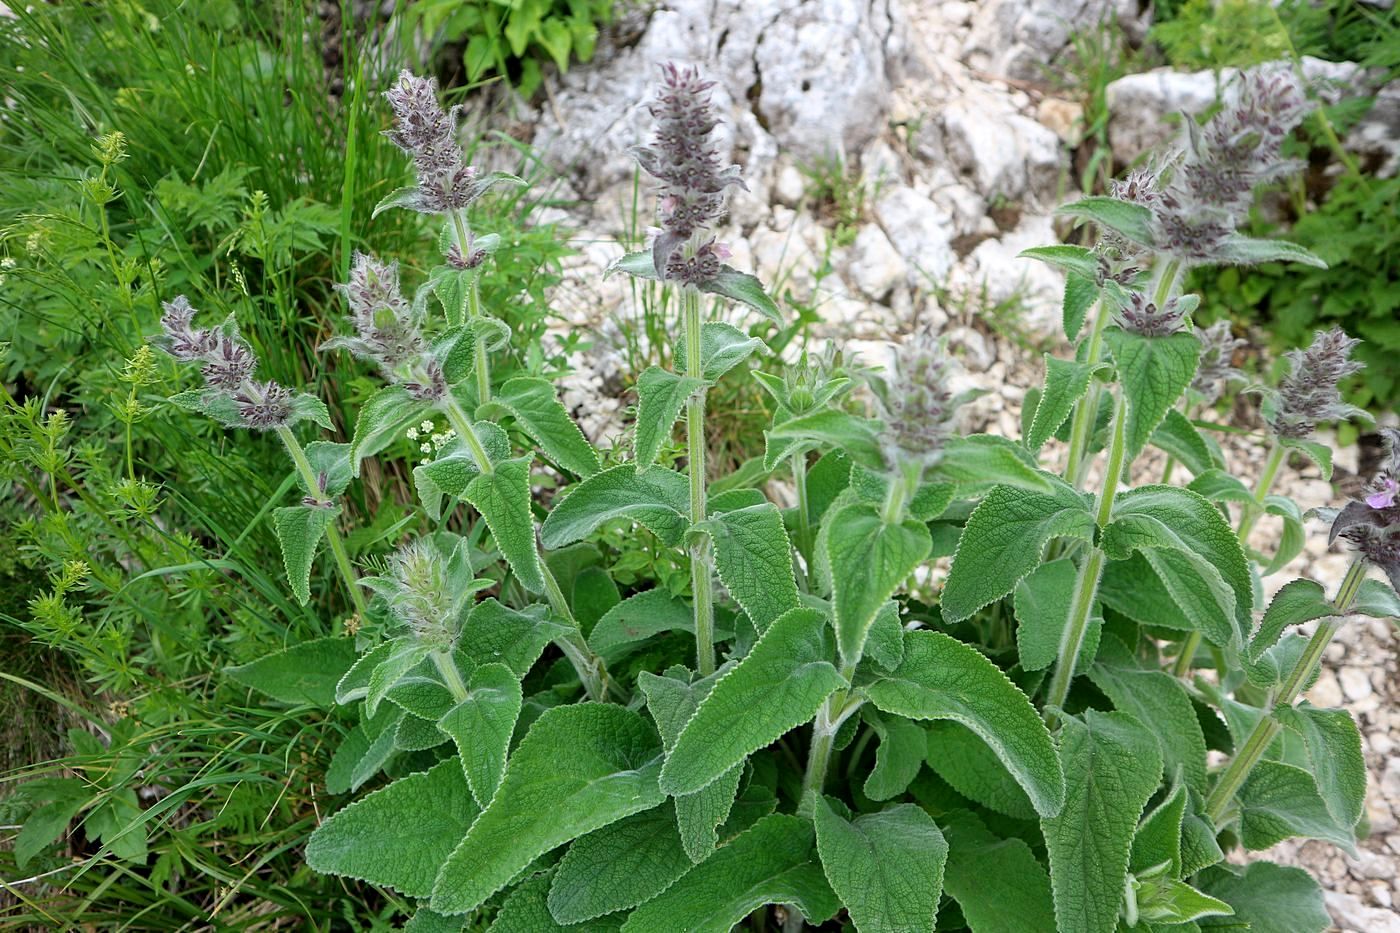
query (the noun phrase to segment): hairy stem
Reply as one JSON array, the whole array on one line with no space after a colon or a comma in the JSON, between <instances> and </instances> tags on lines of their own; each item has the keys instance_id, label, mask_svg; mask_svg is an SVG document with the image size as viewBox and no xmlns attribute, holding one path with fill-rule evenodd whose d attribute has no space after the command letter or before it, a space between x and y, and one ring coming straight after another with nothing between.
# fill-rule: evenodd
<instances>
[{"instance_id":1,"label":"hairy stem","mask_svg":"<svg viewBox=\"0 0 1400 933\"><path fill-rule=\"evenodd\" d=\"M823 791L836 735L845 721L863 705L863 700L858 697L851 698L848 686L838 690L829 697L819 710L812 724L812 737L797 814L810 819L814 813L816 799ZM849 685L854 673L854 665L843 667L841 673Z\"/></svg>"},{"instance_id":2,"label":"hairy stem","mask_svg":"<svg viewBox=\"0 0 1400 933\"><path fill-rule=\"evenodd\" d=\"M708 536L703 536L690 548L698 672L703 676L713 673L716 666L713 636L712 546ZM686 402L686 423L691 524L695 525L706 520L705 435L704 431L705 389L700 389ZM682 292L686 347L686 372L695 376L703 372L700 292L687 286Z\"/></svg>"},{"instance_id":3,"label":"hairy stem","mask_svg":"<svg viewBox=\"0 0 1400 933\"><path fill-rule=\"evenodd\" d=\"M797 523L797 538L796 545L810 573L812 563L812 555L811 551L813 544L812 531L809 512L807 485L807 469L806 453L799 451L791 456L791 465L796 493Z\"/></svg>"},{"instance_id":4,"label":"hairy stem","mask_svg":"<svg viewBox=\"0 0 1400 933\"><path fill-rule=\"evenodd\" d=\"M339 574L350 598L353 607L361 622L368 621L367 606L361 593L357 574L353 567L337 526L333 521L326 526L325 535ZM323 497L319 480L301 445L289 427L279 426L276 430L302 478L311 497L328 506L332 503Z\"/></svg>"},{"instance_id":5,"label":"hairy stem","mask_svg":"<svg viewBox=\"0 0 1400 933\"><path fill-rule=\"evenodd\" d=\"M1084 468L1088 460L1088 450L1099 405L1101 389L1096 381L1091 381L1088 392L1076 402L1072 417L1067 460L1063 476L1078 489L1082 488ZM1106 300L1101 297L1096 307L1094 320L1086 349L1085 360L1091 367L1102 359L1103 332L1110 316Z\"/></svg>"},{"instance_id":6,"label":"hairy stem","mask_svg":"<svg viewBox=\"0 0 1400 933\"><path fill-rule=\"evenodd\" d=\"M449 652L441 650L436 650L431 653L430 657L456 702L460 703L468 697L469 692Z\"/></svg>"},{"instance_id":7,"label":"hairy stem","mask_svg":"<svg viewBox=\"0 0 1400 933\"><path fill-rule=\"evenodd\" d=\"M1253 494L1253 503L1243 508L1237 532L1237 538L1242 548L1246 548L1246 542L1256 520L1263 510L1263 504L1272 487L1285 455L1284 449L1275 439ZM1173 674L1178 677L1189 676L1192 663L1202 641L1202 634L1198 631L1193 631L1188 635L1173 665Z\"/></svg>"},{"instance_id":8,"label":"hairy stem","mask_svg":"<svg viewBox=\"0 0 1400 933\"><path fill-rule=\"evenodd\" d=\"M1273 711L1280 708L1290 707L1316 672L1326 648L1353 602L1366 573L1366 562L1358 556L1350 566L1333 601L1335 615L1322 619L1304 651L1285 680L1273 707L1263 715L1218 780L1206 801L1206 814L1215 826L1219 826L1239 790L1281 729Z\"/></svg>"},{"instance_id":9,"label":"hairy stem","mask_svg":"<svg viewBox=\"0 0 1400 933\"><path fill-rule=\"evenodd\" d=\"M455 432L467 446L479 471L485 474L489 474L494 471L494 467L469 417L449 391L444 397L441 408Z\"/></svg>"}]
</instances>

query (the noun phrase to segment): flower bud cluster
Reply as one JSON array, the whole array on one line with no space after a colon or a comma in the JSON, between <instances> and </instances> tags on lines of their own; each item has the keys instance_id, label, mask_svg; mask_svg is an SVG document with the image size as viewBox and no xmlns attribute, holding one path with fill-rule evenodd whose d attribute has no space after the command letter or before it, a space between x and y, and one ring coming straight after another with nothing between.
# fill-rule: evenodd
<instances>
[{"instance_id":1,"label":"flower bud cluster","mask_svg":"<svg viewBox=\"0 0 1400 933\"><path fill-rule=\"evenodd\" d=\"M1224 107L1200 128L1188 118L1186 146L1163 166L1136 171L1112 188L1113 197L1145 207L1152 213L1153 239L1157 250L1189 263L1222 261L1225 244L1248 213L1254 187L1295 171L1300 163L1280 158L1283 143L1307 113L1310 105L1290 70L1261 68L1242 75Z\"/></svg>"},{"instance_id":2,"label":"flower bud cluster","mask_svg":"<svg viewBox=\"0 0 1400 933\"><path fill-rule=\"evenodd\" d=\"M336 287L345 295L356 336L331 338L321 346L326 349L343 348L376 365L387 380L403 386L417 399L430 401L440 399L447 389L440 363L430 355L429 343L422 331L423 311L402 296L397 262L384 263L367 254L357 253L353 260L349 281Z\"/></svg>"},{"instance_id":3,"label":"flower bud cluster","mask_svg":"<svg viewBox=\"0 0 1400 933\"><path fill-rule=\"evenodd\" d=\"M437 98L437 85L435 79L418 77L404 69L393 87L384 94L394 112L395 126L384 134L398 147L413 158L418 183L416 195L404 205L423 213L438 214L464 209L481 193L476 169L466 163L463 151L457 141L458 107L445 112Z\"/></svg>"},{"instance_id":4,"label":"flower bud cluster","mask_svg":"<svg viewBox=\"0 0 1400 933\"><path fill-rule=\"evenodd\" d=\"M1234 353L1247 344L1245 340L1233 336L1228 321L1222 320L1204 329L1196 328L1194 332L1201 346L1198 368L1189 387L1201 397L1205 404L1214 404L1230 384L1236 384L1245 382L1245 375L1233 365Z\"/></svg>"},{"instance_id":5,"label":"flower bud cluster","mask_svg":"<svg viewBox=\"0 0 1400 933\"><path fill-rule=\"evenodd\" d=\"M1360 501L1352 501L1336 515L1332 525L1331 539L1343 538L1351 542L1362 557L1385 572L1396 587L1400 589L1400 431L1392 428L1382 431L1388 447L1388 458L1376 476L1367 486Z\"/></svg>"},{"instance_id":6,"label":"flower bud cluster","mask_svg":"<svg viewBox=\"0 0 1400 933\"><path fill-rule=\"evenodd\" d=\"M293 391L274 382L254 380L258 361L251 348L240 336L231 322L219 328L201 329L192 325L196 311L183 295L163 304L162 329L158 342L167 353L181 362L199 362L210 401L224 400L228 405L205 405L209 411L231 411L231 416L220 418L230 425L258 430L270 430L286 426L293 417Z\"/></svg>"},{"instance_id":7,"label":"flower bud cluster","mask_svg":"<svg viewBox=\"0 0 1400 933\"><path fill-rule=\"evenodd\" d=\"M887 466L892 470L901 469L903 465L913 464L922 469L932 466L940 460L946 440L952 432L958 402L949 386L950 362L940 342L926 329L913 334L895 350L888 377L881 380L871 380L877 414L886 426L880 441Z\"/></svg>"},{"instance_id":8,"label":"flower bud cluster","mask_svg":"<svg viewBox=\"0 0 1400 933\"><path fill-rule=\"evenodd\" d=\"M1123 329L1147 337L1162 337L1179 331L1187 313L1196 303L1195 299L1187 300L1182 297L1170 298L1160 307L1145 294L1138 291L1127 292L1126 299L1119 307L1116 317L1119 324Z\"/></svg>"},{"instance_id":9,"label":"flower bud cluster","mask_svg":"<svg viewBox=\"0 0 1400 933\"><path fill-rule=\"evenodd\" d=\"M1351 359L1351 351L1361 341L1347 336L1341 329L1335 327L1330 330L1317 332L1311 345L1305 350L1292 350L1287 355L1291 370L1279 386L1268 418L1271 429L1281 438L1305 438L1313 432L1319 422L1346 419L1359 413L1358 409L1342 401L1337 387L1342 379L1365 368L1361 362Z\"/></svg>"},{"instance_id":10,"label":"flower bud cluster","mask_svg":"<svg viewBox=\"0 0 1400 933\"><path fill-rule=\"evenodd\" d=\"M693 283L718 273L718 259L710 243L705 242L705 232L717 222L724 211L724 193L730 185L742 185L737 165L721 168L718 151L710 137L718 124L709 93L715 82L702 80L697 68L680 69L669 63L662 66L662 82L649 111L658 123L651 145L633 151L641 168L662 183L659 211L660 226L652 245L655 268L665 277ZM696 247L683 263L672 264L673 253L695 236Z\"/></svg>"},{"instance_id":11,"label":"flower bud cluster","mask_svg":"<svg viewBox=\"0 0 1400 933\"><path fill-rule=\"evenodd\" d=\"M449 649L456 638L456 619L459 608L448 576L446 562L431 543L423 540L415 540L402 547L390 558L388 575L379 590L386 597L391 615L407 627L422 642L434 648Z\"/></svg>"}]
</instances>

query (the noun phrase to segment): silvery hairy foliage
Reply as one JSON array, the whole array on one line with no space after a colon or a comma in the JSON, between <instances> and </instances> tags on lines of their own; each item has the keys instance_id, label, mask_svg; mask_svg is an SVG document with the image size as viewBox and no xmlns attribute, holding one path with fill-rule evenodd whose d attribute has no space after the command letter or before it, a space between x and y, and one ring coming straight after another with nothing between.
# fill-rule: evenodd
<instances>
[{"instance_id":1,"label":"silvery hairy foliage","mask_svg":"<svg viewBox=\"0 0 1400 933\"><path fill-rule=\"evenodd\" d=\"M780 358L792 319L752 275L723 266L718 240L726 191L740 181L711 141L720 116L697 69L665 66L652 102L655 136L636 156L656 184L658 228L615 265L681 311L667 367L635 374L636 416L624 448L599 455L544 378L492 379L490 361L516 352L506 327L472 296L480 269L452 254L406 292L391 259L357 256L344 289L348 322L325 348L350 350L384 382L361 408L349 442L316 448L330 500L374 457L392 461L402 437L422 441L413 536L343 574L351 593L367 593L355 633L302 644L229 673L272 699L339 709L319 825L305 847L311 869L387 890L415 929L675 931L783 930L1160 932L1228 925L1319 933L1329 925L1318 885L1299 870L1237 857L1297 835L1353 847L1364 807L1365 768L1352 718L1298 701L1332 636L1349 615L1394 616L1400 597L1369 569L1394 573L1397 454L1332 528L1358 555L1335 593L1306 578L1273 583L1305 543L1304 507L1270 488L1290 452L1331 470L1313 427L1355 413L1338 401L1353 342L1335 333L1296 353L1269 403L1265 470L1252 488L1233 475L1214 433L1212 402L1240 380L1229 328L1196 328L1197 296L1181 294L1182 268L1204 262L1319 261L1292 244L1244 239L1234 229L1255 188L1288 172L1279 148L1304 108L1302 91L1277 72L1249 76L1210 123L1192 128L1152 175L1063 208L1099 228L1095 246L1048 245L1026 254L1066 270L1065 331L1074 351L1045 357L1044 385L1027 392L1020 438L961 432L952 360L936 334L920 331L891 340L891 365L871 373L830 347ZM454 121L428 82L408 76L389 94L396 141L414 157L416 206L432 201L447 246L469 242ZM708 464L714 387L753 378L772 400L762 453L731 471ZM215 343L186 322L167 335L173 352L208 362ZM1151 447L1171 458L1167 480L1134 486L1132 464ZM690 571L664 581L620 570L637 551ZM288 546L288 568L309 566L319 538Z\"/></svg>"}]
</instances>

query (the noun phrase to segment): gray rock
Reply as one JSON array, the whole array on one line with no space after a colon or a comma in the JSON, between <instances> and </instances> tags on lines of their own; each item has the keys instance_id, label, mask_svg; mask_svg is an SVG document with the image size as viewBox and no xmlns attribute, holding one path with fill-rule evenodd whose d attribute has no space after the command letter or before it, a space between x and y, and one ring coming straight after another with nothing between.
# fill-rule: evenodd
<instances>
[{"instance_id":1,"label":"gray rock","mask_svg":"<svg viewBox=\"0 0 1400 933\"><path fill-rule=\"evenodd\" d=\"M1045 65L1058 59L1069 49L1075 35L1112 18L1132 37L1141 37L1145 25L1136 0L982 0L973 19L971 32L963 47L963 57L974 67L1021 80L1044 80Z\"/></svg>"},{"instance_id":2,"label":"gray rock","mask_svg":"<svg viewBox=\"0 0 1400 933\"><path fill-rule=\"evenodd\" d=\"M1400 933L1400 915L1390 910L1366 906L1358 897L1335 891L1325 891L1324 896L1327 907L1339 927L1359 933Z\"/></svg>"},{"instance_id":3,"label":"gray rock","mask_svg":"<svg viewBox=\"0 0 1400 933\"><path fill-rule=\"evenodd\" d=\"M1211 72L1182 73L1163 68L1148 72L1128 75L1109 84L1105 92L1111 119L1108 126L1109 139L1115 160L1121 164L1131 163L1141 155L1176 138L1179 132L1179 121L1168 122L1168 116L1184 112L1195 116L1205 111L1216 101L1218 93L1217 77Z\"/></svg>"},{"instance_id":4,"label":"gray rock","mask_svg":"<svg viewBox=\"0 0 1400 933\"><path fill-rule=\"evenodd\" d=\"M1037 201L1052 198L1066 160L1058 138L1052 130L1003 106L999 111L990 101L976 100L952 102L942 113L944 145L951 162L964 177L971 179L977 190L988 199L997 198L1018 202L1029 197Z\"/></svg>"},{"instance_id":5,"label":"gray rock","mask_svg":"<svg viewBox=\"0 0 1400 933\"><path fill-rule=\"evenodd\" d=\"M1344 667L1338 673L1342 690L1347 699L1354 703L1370 696L1374 690L1366 671L1360 668L1352 667Z\"/></svg>"},{"instance_id":6,"label":"gray rock","mask_svg":"<svg viewBox=\"0 0 1400 933\"><path fill-rule=\"evenodd\" d=\"M848 273L851 282L862 294L876 301L883 300L897 283L904 281L909 267L878 225L869 224L861 228L850 250Z\"/></svg>"},{"instance_id":7,"label":"gray rock","mask_svg":"<svg viewBox=\"0 0 1400 933\"><path fill-rule=\"evenodd\" d=\"M874 215L894 247L910 267L909 278L912 284L927 285L929 279L939 284L954 264L955 256L951 244L950 218L927 197L908 187L900 186L885 192L874 205Z\"/></svg>"}]
</instances>

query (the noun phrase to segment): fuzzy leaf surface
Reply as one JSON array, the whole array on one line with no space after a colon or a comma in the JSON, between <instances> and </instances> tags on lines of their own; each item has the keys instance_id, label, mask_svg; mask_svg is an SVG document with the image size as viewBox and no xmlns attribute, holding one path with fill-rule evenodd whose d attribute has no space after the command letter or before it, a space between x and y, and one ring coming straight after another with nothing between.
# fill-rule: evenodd
<instances>
[{"instance_id":1,"label":"fuzzy leaf surface","mask_svg":"<svg viewBox=\"0 0 1400 933\"><path fill-rule=\"evenodd\" d=\"M531 593L542 593L545 585L535 538L534 522L530 506L529 474L532 455L498 463L492 473L479 475L468 484L462 495L484 518L500 551L522 586Z\"/></svg>"},{"instance_id":2,"label":"fuzzy leaf surface","mask_svg":"<svg viewBox=\"0 0 1400 933\"><path fill-rule=\"evenodd\" d=\"M1353 826L1339 824L1321 795L1313 776L1303 768L1267 759L1258 763L1236 797L1240 807L1240 837L1245 848L1256 851L1266 849L1284 840L1298 836L1329 841L1351 854L1355 854Z\"/></svg>"},{"instance_id":3,"label":"fuzzy leaf surface","mask_svg":"<svg viewBox=\"0 0 1400 933\"><path fill-rule=\"evenodd\" d=\"M672 430L688 399L707 385L706 380L681 375L653 366L644 370L637 380L638 403L634 443L636 466L638 470L644 470L654 464L661 447L670 438Z\"/></svg>"},{"instance_id":4,"label":"fuzzy leaf surface","mask_svg":"<svg viewBox=\"0 0 1400 933\"><path fill-rule=\"evenodd\" d=\"M491 800L504 774L508 748L523 701L521 686L513 671L504 664L492 663L475 668L468 683L468 695L438 721L438 727L456 742L465 775L474 798L484 807Z\"/></svg>"},{"instance_id":5,"label":"fuzzy leaf surface","mask_svg":"<svg viewBox=\"0 0 1400 933\"><path fill-rule=\"evenodd\" d=\"M1201 890L1230 904L1235 910L1234 917L1213 922L1206 920L1201 925L1203 930L1217 929L1240 930L1245 923L1250 933L1321 933L1333 927L1319 884L1305 870L1295 867L1286 867L1267 861L1255 861L1243 866L1219 866L1206 869L1196 881Z\"/></svg>"},{"instance_id":6,"label":"fuzzy leaf surface","mask_svg":"<svg viewBox=\"0 0 1400 933\"><path fill-rule=\"evenodd\" d=\"M1065 778L1048 731L1028 699L995 665L973 648L946 635L929 631L912 631L905 634L904 658L895 671L866 688L867 696L880 710L918 720L951 720L966 726L983 739L1017 780L1042 816L1058 813L1064 800Z\"/></svg>"},{"instance_id":7,"label":"fuzzy leaf surface","mask_svg":"<svg viewBox=\"0 0 1400 933\"><path fill-rule=\"evenodd\" d=\"M731 324L724 322L713 321L702 324L701 379L711 383L715 382L764 346L762 339L749 336ZM682 366L687 359L684 337L682 333L678 338L675 351L675 358Z\"/></svg>"},{"instance_id":8,"label":"fuzzy leaf surface","mask_svg":"<svg viewBox=\"0 0 1400 933\"><path fill-rule=\"evenodd\" d=\"M568 631L563 625L547 618L542 607L531 607L524 610L517 610L505 606L493 598L486 598L473 607L463 627L458 643L458 653L464 655L476 666L499 662L510 668L518 680L526 675L549 642Z\"/></svg>"},{"instance_id":9,"label":"fuzzy leaf surface","mask_svg":"<svg viewBox=\"0 0 1400 933\"><path fill-rule=\"evenodd\" d=\"M318 506L300 505L278 508L273 511L274 526L281 550L286 576L295 597L300 605L306 605L310 598L309 582L313 560L319 544L327 529L340 513L340 507L327 508Z\"/></svg>"},{"instance_id":10,"label":"fuzzy leaf surface","mask_svg":"<svg viewBox=\"0 0 1400 933\"><path fill-rule=\"evenodd\" d=\"M1295 707L1278 709L1275 715L1284 726L1302 737L1318 790L1335 822L1342 827L1355 827L1364 813L1367 775L1360 734L1350 713L1341 709L1321 709L1305 703Z\"/></svg>"},{"instance_id":11,"label":"fuzzy leaf surface","mask_svg":"<svg viewBox=\"0 0 1400 933\"><path fill-rule=\"evenodd\" d=\"M385 386L374 393L360 408L348 452L353 475L359 477L362 460L379 452L401 437L409 426L422 419L428 410L428 405L415 399L401 386Z\"/></svg>"},{"instance_id":12,"label":"fuzzy leaf surface","mask_svg":"<svg viewBox=\"0 0 1400 933\"><path fill-rule=\"evenodd\" d=\"M777 304L765 291L760 281L753 275L736 270L726 265L721 265L719 273L713 277L699 284L700 290L706 293L718 295L741 303L757 311L779 328L787 326Z\"/></svg>"},{"instance_id":13,"label":"fuzzy leaf surface","mask_svg":"<svg viewBox=\"0 0 1400 933\"><path fill-rule=\"evenodd\" d=\"M644 525L668 546L677 546L689 524L689 485L686 476L664 468L652 468L639 473L634 464L624 464L594 475L577 485L558 503L542 525L541 536L545 547L552 550L583 539L608 520L626 518Z\"/></svg>"},{"instance_id":14,"label":"fuzzy leaf surface","mask_svg":"<svg viewBox=\"0 0 1400 933\"><path fill-rule=\"evenodd\" d=\"M949 846L944 875L944 890L958 903L972 933L1017 933L1055 930L1055 919L1050 878L1026 842L1018 838L1001 839L993 835L973 813L958 811L941 819L941 828Z\"/></svg>"},{"instance_id":15,"label":"fuzzy leaf surface","mask_svg":"<svg viewBox=\"0 0 1400 933\"><path fill-rule=\"evenodd\" d=\"M1193 334L1182 332L1160 337L1149 337L1111 327L1103 336L1117 363L1120 382L1127 401L1127 419L1125 437L1129 460L1141 451L1194 377L1200 352L1200 344Z\"/></svg>"},{"instance_id":16,"label":"fuzzy leaf surface","mask_svg":"<svg viewBox=\"0 0 1400 933\"><path fill-rule=\"evenodd\" d=\"M959 497L972 497L981 495L999 484L1043 494L1057 494L1065 488L1059 479L1038 469L1031 453L1010 439L988 434L976 434L963 437L954 437L947 440L941 457L932 473L934 479L955 484Z\"/></svg>"},{"instance_id":17,"label":"fuzzy leaf surface","mask_svg":"<svg viewBox=\"0 0 1400 933\"><path fill-rule=\"evenodd\" d=\"M353 638L328 637L306 641L246 664L225 669L224 673L236 682L281 702L297 704L307 703L322 708L330 708L336 701L336 685L357 661Z\"/></svg>"},{"instance_id":18,"label":"fuzzy leaf surface","mask_svg":"<svg viewBox=\"0 0 1400 933\"><path fill-rule=\"evenodd\" d=\"M596 452L558 398L553 384L543 378L519 376L507 381L492 400L509 411L523 430L534 439L547 458L575 475L587 478L600 470Z\"/></svg>"},{"instance_id":19,"label":"fuzzy leaf surface","mask_svg":"<svg viewBox=\"0 0 1400 933\"><path fill-rule=\"evenodd\" d=\"M942 888L942 876L949 846L931 817L916 805L902 804L849 820L838 814L823 796L816 803L815 822L817 845L825 875L861 933L932 933Z\"/></svg>"},{"instance_id":20,"label":"fuzzy leaf surface","mask_svg":"<svg viewBox=\"0 0 1400 933\"><path fill-rule=\"evenodd\" d=\"M838 532L827 537L827 552L834 592L833 599L838 647L844 664L852 668L862 659L871 625L884 604L927 556L931 547L931 537L926 524L912 519L886 524L875 505L857 503L843 507L830 518Z\"/></svg>"},{"instance_id":21,"label":"fuzzy leaf surface","mask_svg":"<svg viewBox=\"0 0 1400 933\"><path fill-rule=\"evenodd\" d=\"M1056 213L1094 222L1105 229L1117 232L1137 244L1151 248L1155 246L1152 230L1152 215L1150 210L1144 206L1106 196L1088 196L1061 206Z\"/></svg>"},{"instance_id":22,"label":"fuzzy leaf surface","mask_svg":"<svg viewBox=\"0 0 1400 933\"><path fill-rule=\"evenodd\" d=\"M606 659L621 657L634 647L656 635L671 631L694 631L694 613L689 604L673 596L666 589L651 589L628 597L607 611L594 626L588 637L590 648Z\"/></svg>"},{"instance_id":23,"label":"fuzzy leaf surface","mask_svg":"<svg viewBox=\"0 0 1400 933\"><path fill-rule=\"evenodd\" d=\"M668 801L661 806L633 815L575 840L559 864L549 890L548 907L555 920L563 924L575 924L644 903L663 891L692 867L678 835L674 806Z\"/></svg>"},{"instance_id":24,"label":"fuzzy leaf surface","mask_svg":"<svg viewBox=\"0 0 1400 933\"><path fill-rule=\"evenodd\" d=\"M1044 356L1046 371L1043 389L1035 409L1031 426L1025 437L1025 446L1034 451L1039 451L1070 415L1075 404L1086 392L1095 367L1088 364L1060 358L1046 352Z\"/></svg>"},{"instance_id":25,"label":"fuzzy leaf surface","mask_svg":"<svg viewBox=\"0 0 1400 933\"><path fill-rule=\"evenodd\" d=\"M781 512L771 502L723 513L695 526L694 531L708 533L714 544L716 570L722 582L761 634L774 620L798 605L798 592L792 568L792 546L784 526Z\"/></svg>"},{"instance_id":26,"label":"fuzzy leaf surface","mask_svg":"<svg viewBox=\"0 0 1400 933\"><path fill-rule=\"evenodd\" d=\"M505 899L487 933L617 933L621 927L621 918L604 917L578 924L565 925L555 920L550 911L547 900L552 881L551 874L539 874L528 878L516 885ZM464 927L463 917L452 917L454 924L450 933L461 933Z\"/></svg>"},{"instance_id":27,"label":"fuzzy leaf surface","mask_svg":"<svg viewBox=\"0 0 1400 933\"><path fill-rule=\"evenodd\" d=\"M929 743L927 730L921 725L898 716L884 717L867 707L863 712L864 718L879 737L875 764L865 781L864 790L866 796L875 801L888 800L902 794L917 775L923 764Z\"/></svg>"}]
</instances>

